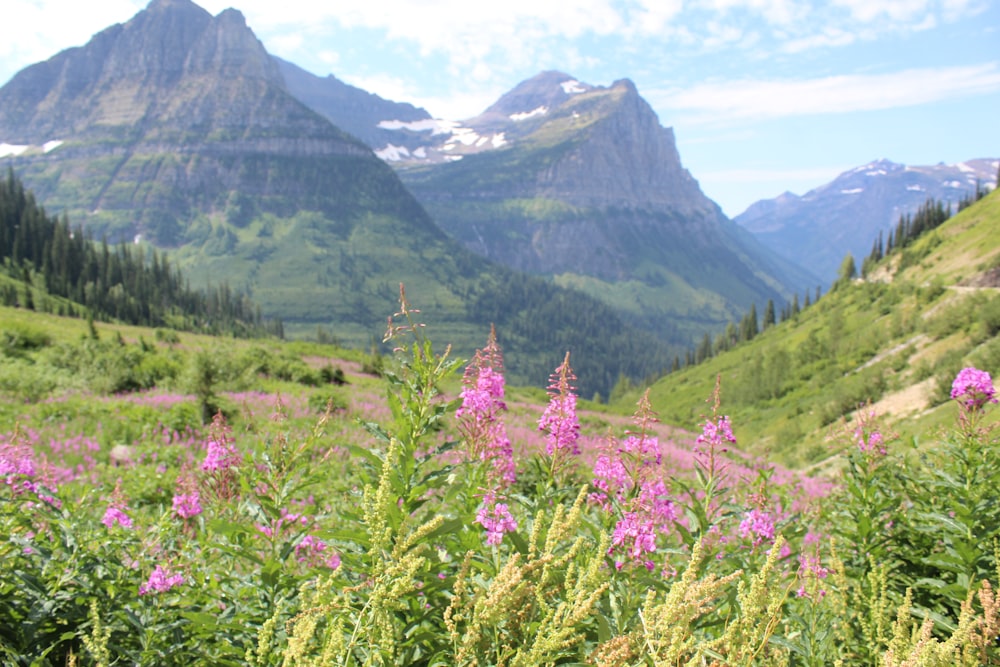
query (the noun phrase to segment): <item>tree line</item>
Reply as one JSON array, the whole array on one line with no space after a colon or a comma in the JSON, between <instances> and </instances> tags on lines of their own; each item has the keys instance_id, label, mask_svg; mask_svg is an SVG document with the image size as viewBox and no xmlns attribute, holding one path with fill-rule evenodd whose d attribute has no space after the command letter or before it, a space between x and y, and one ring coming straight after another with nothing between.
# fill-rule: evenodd
<instances>
[{"instance_id":1,"label":"tree line","mask_svg":"<svg viewBox=\"0 0 1000 667\"><path fill-rule=\"evenodd\" d=\"M153 249L146 251L143 246L121 243L111 247L104 238L98 243L80 226L71 227L67 216L49 216L15 175L9 168L6 178L0 181L0 260L3 270L11 279L0 286L0 304L50 311L71 316L85 315L102 320L114 320L142 326L168 327L214 334L246 337L283 334L281 321L263 319L259 308L244 294L236 293L225 282L204 291L192 289L180 270L170 265L167 257ZM36 300L36 291L57 299Z\"/></svg>"}]
</instances>

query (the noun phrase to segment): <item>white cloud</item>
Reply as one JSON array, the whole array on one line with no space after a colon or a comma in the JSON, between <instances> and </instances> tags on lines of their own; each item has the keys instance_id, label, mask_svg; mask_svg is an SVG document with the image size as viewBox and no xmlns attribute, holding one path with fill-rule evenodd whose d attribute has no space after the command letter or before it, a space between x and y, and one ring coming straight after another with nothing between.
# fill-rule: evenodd
<instances>
[{"instance_id":1,"label":"white cloud","mask_svg":"<svg viewBox=\"0 0 1000 667\"><path fill-rule=\"evenodd\" d=\"M98 2L80 2L64 0L5 0L3 7L3 16L0 22L0 86L18 70L28 65L48 59L63 49L84 44L96 33L114 24L126 21L141 9L146 3L141 0L102 0Z\"/></svg>"},{"instance_id":2,"label":"white cloud","mask_svg":"<svg viewBox=\"0 0 1000 667\"><path fill-rule=\"evenodd\" d=\"M833 4L847 9L854 18L864 23L868 23L878 19L888 18L894 21L904 21L922 19L931 9L929 0L834 0Z\"/></svg>"},{"instance_id":3,"label":"white cloud","mask_svg":"<svg viewBox=\"0 0 1000 667\"><path fill-rule=\"evenodd\" d=\"M783 50L789 53L799 53L816 48L846 46L856 41L861 36L855 31L849 31L834 27L828 27L821 32L803 37L791 39L784 44Z\"/></svg>"},{"instance_id":4,"label":"white cloud","mask_svg":"<svg viewBox=\"0 0 1000 667\"><path fill-rule=\"evenodd\" d=\"M657 107L687 113L687 123L721 123L767 119L793 116L880 110L935 102L1000 91L1000 67L995 62L978 65L911 69L885 74L857 74L832 76L809 79L715 81L677 90L654 91L650 95Z\"/></svg>"}]
</instances>

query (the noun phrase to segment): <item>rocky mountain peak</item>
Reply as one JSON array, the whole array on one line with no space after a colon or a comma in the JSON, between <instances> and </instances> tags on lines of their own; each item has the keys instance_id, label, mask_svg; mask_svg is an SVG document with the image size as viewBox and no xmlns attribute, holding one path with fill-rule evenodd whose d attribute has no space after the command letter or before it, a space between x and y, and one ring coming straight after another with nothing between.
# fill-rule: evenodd
<instances>
[{"instance_id":1,"label":"rocky mountain peak","mask_svg":"<svg viewBox=\"0 0 1000 667\"><path fill-rule=\"evenodd\" d=\"M542 114L563 104L574 95L592 90L593 86L579 81L565 73L557 71L544 71L520 83L502 96L481 115L477 119L480 124L487 122L508 122L525 118L534 115Z\"/></svg>"}]
</instances>

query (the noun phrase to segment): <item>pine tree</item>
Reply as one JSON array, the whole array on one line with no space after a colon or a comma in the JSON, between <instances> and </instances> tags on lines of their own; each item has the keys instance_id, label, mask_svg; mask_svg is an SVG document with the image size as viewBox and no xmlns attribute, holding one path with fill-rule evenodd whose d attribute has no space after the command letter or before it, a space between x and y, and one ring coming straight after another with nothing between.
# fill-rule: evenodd
<instances>
[{"instance_id":1,"label":"pine tree","mask_svg":"<svg viewBox=\"0 0 1000 667\"><path fill-rule=\"evenodd\" d=\"M765 331L770 327L775 325L776 321L774 299L769 299L766 306L764 317L763 327Z\"/></svg>"},{"instance_id":2,"label":"pine tree","mask_svg":"<svg viewBox=\"0 0 1000 667\"><path fill-rule=\"evenodd\" d=\"M695 353L695 359L696 363L700 363L712 357L712 345L710 336L706 331Z\"/></svg>"},{"instance_id":3,"label":"pine tree","mask_svg":"<svg viewBox=\"0 0 1000 667\"><path fill-rule=\"evenodd\" d=\"M852 253L847 253L840 266L838 273L838 278L834 286L840 286L848 284L857 277L857 269Z\"/></svg>"}]
</instances>

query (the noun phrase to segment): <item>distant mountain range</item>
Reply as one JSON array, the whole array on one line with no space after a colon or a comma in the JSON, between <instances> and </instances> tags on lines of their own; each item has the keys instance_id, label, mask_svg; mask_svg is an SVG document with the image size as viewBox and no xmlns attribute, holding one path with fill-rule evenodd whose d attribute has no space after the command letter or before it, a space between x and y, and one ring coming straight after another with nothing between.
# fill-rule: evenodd
<instances>
[{"instance_id":1,"label":"distant mountain range","mask_svg":"<svg viewBox=\"0 0 1000 667\"><path fill-rule=\"evenodd\" d=\"M542 383L568 349L573 351L582 391L608 391L620 375L638 378L663 370L686 343L627 326L615 310L589 297L481 260L446 236L398 179L397 175L364 144L290 94L280 63L271 58L235 9L213 16L188 0L156 0L126 23L109 27L81 46L22 70L0 90L0 142L10 164L50 212L66 212L72 221L115 242L148 242L168 250L196 285L227 284L249 292L267 317L280 317L291 335L316 335L319 325L346 343L365 346L382 336L386 316L397 310L400 282L441 340L453 342L459 354L471 354L494 322L511 357L508 366L514 381Z\"/></svg>"},{"instance_id":2,"label":"distant mountain range","mask_svg":"<svg viewBox=\"0 0 1000 667\"><path fill-rule=\"evenodd\" d=\"M885 236L897 223L901 215L912 214L929 199L948 203L955 212L959 202L980 187L995 187L1000 158L971 159L955 165L909 166L882 159L845 172L831 182L800 196L787 192L775 198L756 202L733 220L751 232L765 245L790 260L812 268L827 286L836 279L838 268L847 253L851 253L859 266L863 258L869 254L880 232Z\"/></svg>"},{"instance_id":3,"label":"distant mountain range","mask_svg":"<svg viewBox=\"0 0 1000 667\"><path fill-rule=\"evenodd\" d=\"M0 152L47 207L114 241L147 242L168 250L197 286L225 281L252 294L266 316L281 317L291 335L311 335L321 326L348 343L367 345L394 307L400 281L462 351L470 351L493 321L510 351L524 350L522 377L557 363L566 348L603 357L596 384L604 391L620 372L635 377L658 372L704 335L741 316L752 304L778 303L814 288L823 279L780 255L723 215L682 165L671 128L665 128L628 79L596 87L559 72L546 72L521 83L474 119L439 121L413 105L386 100L331 77L318 77L268 54L236 9L213 16L189 0L155 0L128 22L105 29L86 44L22 70L0 90Z\"/></svg>"},{"instance_id":4,"label":"distant mountain range","mask_svg":"<svg viewBox=\"0 0 1000 667\"><path fill-rule=\"evenodd\" d=\"M402 180L443 230L475 253L519 271L552 277L557 283L584 291L624 312L636 324L685 341L740 317L753 303L782 302L819 283L818 278L769 251L725 217L681 164L671 129L662 127L653 111L628 79L600 88L552 70L522 82L475 118L453 123L414 115L411 107L399 108L399 115L364 127L377 154L398 168ZM344 85L327 79L305 77L294 71L299 99L316 100ZM343 128L353 121L340 106L311 103L314 109ZM397 110L382 106L382 117Z\"/></svg>"}]
</instances>

